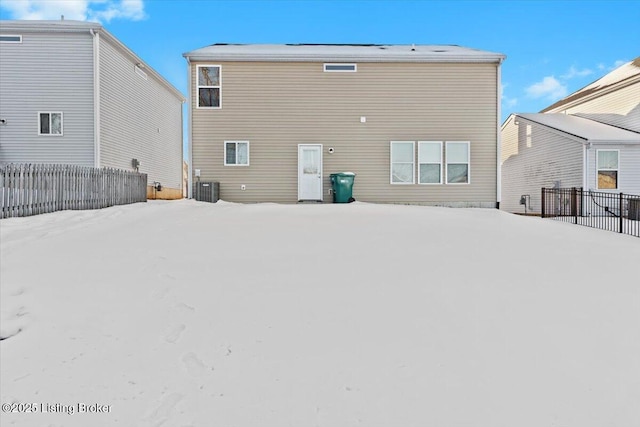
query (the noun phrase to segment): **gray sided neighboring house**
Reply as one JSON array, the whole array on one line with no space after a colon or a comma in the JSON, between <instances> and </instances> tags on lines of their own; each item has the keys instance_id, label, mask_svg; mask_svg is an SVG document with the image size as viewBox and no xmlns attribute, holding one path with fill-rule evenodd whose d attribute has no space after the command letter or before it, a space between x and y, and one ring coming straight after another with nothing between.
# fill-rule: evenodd
<instances>
[{"instance_id":1,"label":"gray sided neighboring house","mask_svg":"<svg viewBox=\"0 0 640 427\"><path fill-rule=\"evenodd\" d=\"M500 67L505 55L455 46L339 45L237 45L216 44L185 53L189 68L190 172L191 181L216 181L220 183L220 198L237 202L265 202L332 201L330 175L339 172L356 173L353 195L359 201L454 206L495 207L498 200L499 103Z\"/></svg>"},{"instance_id":2,"label":"gray sided neighboring house","mask_svg":"<svg viewBox=\"0 0 640 427\"><path fill-rule=\"evenodd\" d=\"M541 187L583 188L587 190L609 193L623 193L640 195L640 58L637 58L538 113L522 113L510 115L501 128L502 138L502 209L517 213L541 213ZM525 195L526 205L520 203L521 197Z\"/></svg>"},{"instance_id":3,"label":"gray sided neighboring house","mask_svg":"<svg viewBox=\"0 0 640 427\"><path fill-rule=\"evenodd\" d=\"M148 174L150 189L153 182L161 182L162 192L149 191L151 197L166 198L182 198L182 113L183 95L99 24L74 21L0 21L0 131L0 164L17 163L53 163L134 170L134 158L139 162L138 171Z\"/></svg>"}]
</instances>

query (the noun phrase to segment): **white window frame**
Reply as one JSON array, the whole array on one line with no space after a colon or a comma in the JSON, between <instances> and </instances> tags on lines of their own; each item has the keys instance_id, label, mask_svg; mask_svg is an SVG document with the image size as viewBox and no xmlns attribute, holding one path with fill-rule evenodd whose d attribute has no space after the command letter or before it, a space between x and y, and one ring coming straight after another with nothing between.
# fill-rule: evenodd
<instances>
[{"instance_id":1,"label":"white window frame","mask_svg":"<svg viewBox=\"0 0 640 427\"><path fill-rule=\"evenodd\" d=\"M0 35L0 43L7 44L18 44L22 43L22 35L14 34L4 34ZM16 37L20 40L3 40L4 37Z\"/></svg>"},{"instance_id":2,"label":"white window frame","mask_svg":"<svg viewBox=\"0 0 640 427\"><path fill-rule=\"evenodd\" d=\"M448 185L468 185L471 183L470 146L470 141L446 141L445 156L445 172L446 176L444 182ZM467 164L467 182L461 183L450 183L448 173L449 171L448 166L451 164ZM448 156L450 144L466 144L467 148L467 159L466 163L454 162L449 162Z\"/></svg>"},{"instance_id":3,"label":"white window frame","mask_svg":"<svg viewBox=\"0 0 640 427\"><path fill-rule=\"evenodd\" d=\"M195 81L196 91L195 95L196 103L196 109L222 109L222 69L221 65L217 64L196 64L196 71ZM200 98L199 95L199 88L215 89L216 87L219 91L219 106L200 106L199 103ZM212 68L214 67L218 68L218 85L211 86L199 85L199 68Z\"/></svg>"},{"instance_id":4,"label":"white window frame","mask_svg":"<svg viewBox=\"0 0 640 427\"><path fill-rule=\"evenodd\" d=\"M390 184L395 185L411 185L415 184L415 141L390 141L389 151L390 157ZM397 144L395 143L400 143L409 144L409 142L412 146L412 160L411 164L412 168L412 182L393 182L393 167L394 163L401 163L405 164L408 162L394 162L393 155L393 144Z\"/></svg>"},{"instance_id":5,"label":"white window frame","mask_svg":"<svg viewBox=\"0 0 640 427\"><path fill-rule=\"evenodd\" d=\"M423 185L442 185L444 177L443 168L443 141L418 141L418 159L417 166L418 184ZM440 181L436 183L425 183L421 182L420 165L423 164L439 164L440 168ZM429 162L420 162L421 152L421 148L423 144L436 144L439 146L439 150L440 156L439 163Z\"/></svg>"},{"instance_id":6,"label":"white window frame","mask_svg":"<svg viewBox=\"0 0 640 427\"><path fill-rule=\"evenodd\" d=\"M612 191L620 188L620 149L596 149L595 172L595 183L598 190ZM599 152L617 152L617 165L618 167L614 169L610 168L599 168ZM616 188L601 188L599 185L599 181L598 176L600 171L613 171L617 172L616 179Z\"/></svg>"},{"instance_id":7,"label":"white window frame","mask_svg":"<svg viewBox=\"0 0 640 427\"><path fill-rule=\"evenodd\" d=\"M51 136L56 137L64 135L64 120L63 113L58 111L37 111L37 128L39 136ZM51 133L51 126L52 122L51 117L52 114L60 114L60 127L61 133ZM41 125L40 118L41 114L49 114L49 133L41 133Z\"/></svg>"},{"instance_id":8,"label":"white window frame","mask_svg":"<svg viewBox=\"0 0 640 427\"><path fill-rule=\"evenodd\" d=\"M324 72L347 73L352 73L357 72L357 64L353 63L324 63L324 64L323 68ZM334 66L340 67L344 67L346 66L353 67L353 69L328 69L331 67L336 67Z\"/></svg>"},{"instance_id":9,"label":"white window frame","mask_svg":"<svg viewBox=\"0 0 640 427\"><path fill-rule=\"evenodd\" d=\"M230 140L228 141L224 141L223 154L224 162L224 166L242 167L250 165L250 141L234 140ZM236 161L237 163L237 155L238 151L237 146L238 143L243 143L247 145L247 163L245 164L231 163L227 163L227 144L236 144Z\"/></svg>"}]
</instances>

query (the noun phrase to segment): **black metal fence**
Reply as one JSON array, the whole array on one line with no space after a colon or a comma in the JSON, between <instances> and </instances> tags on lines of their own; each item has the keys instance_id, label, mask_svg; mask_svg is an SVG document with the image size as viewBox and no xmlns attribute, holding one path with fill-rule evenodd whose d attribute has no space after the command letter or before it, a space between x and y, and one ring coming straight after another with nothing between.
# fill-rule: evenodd
<instances>
[{"instance_id":1,"label":"black metal fence","mask_svg":"<svg viewBox=\"0 0 640 427\"><path fill-rule=\"evenodd\" d=\"M640 237L640 195L634 195L619 193L599 192L575 188L542 188L541 209L541 218L549 218L600 229L622 233Z\"/></svg>"},{"instance_id":2,"label":"black metal fence","mask_svg":"<svg viewBox=\"0 0 640 427\"><path fill-rule=\"evenodd\" d=\"M0 218L29 216L63 210L73 210L96 209L105 207L146 201L147 174L108 168L95 168L67 165L33 164L10 164L0 168Z\"/></svg>"}]
</instances>

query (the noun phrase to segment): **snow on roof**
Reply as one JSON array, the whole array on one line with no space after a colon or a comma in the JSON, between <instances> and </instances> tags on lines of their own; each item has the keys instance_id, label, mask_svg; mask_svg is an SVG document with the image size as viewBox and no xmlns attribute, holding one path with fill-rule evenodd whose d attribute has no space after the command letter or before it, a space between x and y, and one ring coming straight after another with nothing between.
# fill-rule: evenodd
<instances>
[{"instance_id":1,"label":"snow on roof","mask_svg":"<svg viewBox=\"0 0 640 427\"><path fill-rule=\"evenodd\" d=\"M534 113L530 114L516 114L517 117L549 127L585 140L585 142L596 143L638 144L640 144L640 134L584 118L560 113Z\"/></svg>"},{"instance_id":2,"label":"snow on roof","mask_svg":"<svg viewBox=\"0 0 640 427\"><path fill-rule=\"evenodd\" d=\"M619 67L606 75L573 93L559 101L544 109L540 112L557 111L562 106L573 103L578 100L622 82L632 78L636 76L640 76L640 56L634 60L627 63Z\"/></svg>"},{"instance_id":3,"label":"snow on roof","mask_svg":"<svg viewBox=\"0 0 640 427\"><path fill-rule=\"evenodd\" d=\"M347 61L370 62L500 62L506 58L503 54L485 51L453 45L395 45L328 44L215 44L182 54L193 61L203 60L252 61Z\"/></svg>"}]
</instances>

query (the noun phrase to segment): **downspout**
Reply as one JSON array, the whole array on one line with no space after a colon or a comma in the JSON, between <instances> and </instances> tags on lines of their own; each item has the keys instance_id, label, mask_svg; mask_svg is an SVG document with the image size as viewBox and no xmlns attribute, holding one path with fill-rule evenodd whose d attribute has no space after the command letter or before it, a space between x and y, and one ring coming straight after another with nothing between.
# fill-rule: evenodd
<instances>
[{"instance_id":1,"label":"downspout","mask_svg":"<svg viewBox=\"0 0 640 427\"><path fill-rule=\"evenodd\" d=\"M501 128L500 124L501 110L501 64L504 59L500 59L497 66L497 114L496 125L497 135L496 133L497 141L496 139L497 147L497 171L496 192L497 190L496 199L496 209L500 209L501 195L501 182L502 184L501 175Z\"/></svg>"},{"instance_id":2,"label":"downspout","mask_svg":"<svg viewBox=\"0 0 640 427\"><path fill-rule=\"evenodd\" d=\"M100 116L100 66L99 33L94 31L94 29L90 29L90 32L93 37L93 51L94 91L93 95L94 109L94 167L99 168L101 165L101 157L100 152L101 148L100 133L101 135Z\"/></svg>"},{"instance_id":3,"label":"downspout","mask_svg":"<svg viewBox=\"0 0 640 427\"><path fill-rule=\"evenodd\" d=\"M585 143L587 144L583 144L583 172L582 187L584 190L588 190L588 181L589 159L589 150L591 146L591 143Z\"/></svg>"},{"instance_id":4,"label":"downspout","mask_svg":"<svg viewBox=\"0 0 640 427\"><path fill-rule=\"evenodd\" d=\"M193 137L192 100L192 77L191 62L189 57L186 57L187 62L188 66L188 92L187 96L188 108L188 139L187 143L188 161L188 198L191 199L193 194L193 166L192 143Z\"/></svg>"}]
</instances>

